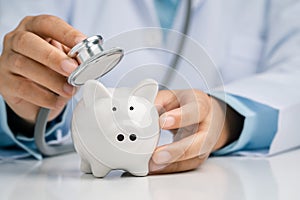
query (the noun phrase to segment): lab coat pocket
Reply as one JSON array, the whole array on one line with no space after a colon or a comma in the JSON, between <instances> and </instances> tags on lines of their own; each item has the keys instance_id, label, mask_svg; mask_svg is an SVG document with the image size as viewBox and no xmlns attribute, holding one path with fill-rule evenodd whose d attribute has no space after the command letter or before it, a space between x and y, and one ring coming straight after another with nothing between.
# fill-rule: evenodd
<instances>
[{"instance_id":1,"label":"lab coat pocket","mask_svg":"<svg viewBox=\"0 0 300 200\"><path fill-rule=\"evenodd\" d=\"M262 41L258 38L256 38L248 36L238 36L234 37L230 44L229 52L229 56L226 69L226 77L230 80L238 79L249 76L256 73L258 70L257 71L258 63L260 58L262 47Z\"/></svg>"}]
</instances>

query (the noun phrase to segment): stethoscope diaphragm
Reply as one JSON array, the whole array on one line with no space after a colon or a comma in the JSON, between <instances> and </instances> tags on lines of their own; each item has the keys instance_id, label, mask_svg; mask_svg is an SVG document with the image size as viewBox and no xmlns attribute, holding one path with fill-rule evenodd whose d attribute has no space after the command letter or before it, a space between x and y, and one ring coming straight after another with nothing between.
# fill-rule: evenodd
<instances>
[{"instance_id":1,"label":"stethoscope diaphragm","mask_svg":"<svg viewBox=\"0 0 300 200\"><path fill-rule=\"evenodd\" d=\"M79 86L83 85L86 81L100 78L114 68L121 60L124 54L122 49L117 47L112 48L108 50L104 50L102 47L103 41L101 35L97 35L88 38L79 43L72 48L68 54L68 56L74 58L78 61L79 65L71 74L68 79L68 83L74 86Z\"/></svg>"}]
</instances>

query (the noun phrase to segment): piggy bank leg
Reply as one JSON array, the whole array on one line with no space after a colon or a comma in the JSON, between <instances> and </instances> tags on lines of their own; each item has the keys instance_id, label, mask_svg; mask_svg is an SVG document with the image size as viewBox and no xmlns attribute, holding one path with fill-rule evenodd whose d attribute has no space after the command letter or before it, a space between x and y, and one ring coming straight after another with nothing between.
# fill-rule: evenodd
<instances>
[{"instance_id":1,"label":"piggy bank leg","mask_svg":"<svg viewBox=\"0 0 300 200\"><path fill-rule=\"evenodd\" d=\"M148 171L142 171L140 172L130 172L132 175L137 176L146 176L148 173Z\"/></svg>"},{"instance_id":2,"label":"piggy bank leg","mask_svg":"<svg viewBox=\"0 0 300 200\"><path fill-rule=\"evenodd\" d=\"M93 162L91 165L93 175L96 177L101 178L107 175L111 170L111 169L104 165L98 162Z\"/></svg>"},{"instance_id":3,"label":"piggy bank leg","mask_svg":"<svg viewBox=\"0 0 300 200\"><path fill-rule=\"evenodd\" d=\"M140 167L129 170L130 173L135 176L145 176L149 173L148 164L148 163L145 164L140 166Z\"/></svg>"},{"instance_id":4,"label":"piggy bank leg","mask_svg":"<svg viewBox=\"0 0 300 200\"><path fill-rule=\"evenodd\" d=\"M90 163L83 159L81 159L81 163L80 168L82 172L87 173L92 173L92 172L91 168Z\"/></svg>"}]
</instances>

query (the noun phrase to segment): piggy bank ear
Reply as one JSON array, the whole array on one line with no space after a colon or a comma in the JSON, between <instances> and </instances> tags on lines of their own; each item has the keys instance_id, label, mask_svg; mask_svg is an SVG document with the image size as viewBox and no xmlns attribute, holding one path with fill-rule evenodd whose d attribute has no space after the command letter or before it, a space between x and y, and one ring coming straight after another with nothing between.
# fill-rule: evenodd
<instances>
[{"instance_id":1,"label":"piggy bank ear","mask_svg":"<svg viewBox=\"0 0 300 200\"><path fill-rule=\"evenodd\" d=\"M131 95L136 96L144 97L145 98L152 103L154 103L154 101L157 95L158 89L158 83L154 80L150 79L146 79L142 81L132 90L132 91Z\"/></svg>"},{"instance_id":2,"label":"piggy bank ear","mask_svg":"<svg viewBox=\"0 0 300 200\"><path fill-rule=\"evenodd\" d=\"M107 88L97 80L90 80L86 82L83 87L83 99L86 106L91 105L93 105L96 99L103 98L111 98L111 95Z\"/></svg>"}]
</instances>

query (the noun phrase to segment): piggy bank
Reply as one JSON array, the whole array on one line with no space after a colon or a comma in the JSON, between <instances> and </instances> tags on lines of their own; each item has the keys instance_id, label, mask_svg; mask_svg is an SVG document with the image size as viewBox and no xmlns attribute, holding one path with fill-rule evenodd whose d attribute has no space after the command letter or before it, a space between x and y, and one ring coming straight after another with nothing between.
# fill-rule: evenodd
<instances>
[{"instance_id":1,"label":"piggy bank","mask_svg":"<svg viewBox=\"0 0 300 200\"><path fill-rule=\"evenodd\" d=\"M156 81L150 79L146 79L138 84L133 88L119 88L109 89L96 80L91 80L86 82L83 87L83 98L76 106L73 113L71 131L75 148L81 159L81 170L86 173L91 173L96 177L103 177L109 172L114 169L122 169L136 176L144 176L148 174L148 164L152 154L158 142L160 129L159 126L159 116L156 108L153 104L158 91L158 85Z\"/></svg>"}]
</instances>

